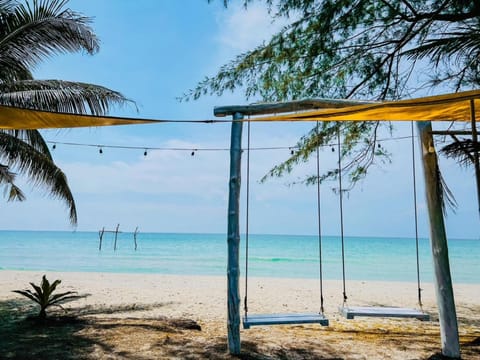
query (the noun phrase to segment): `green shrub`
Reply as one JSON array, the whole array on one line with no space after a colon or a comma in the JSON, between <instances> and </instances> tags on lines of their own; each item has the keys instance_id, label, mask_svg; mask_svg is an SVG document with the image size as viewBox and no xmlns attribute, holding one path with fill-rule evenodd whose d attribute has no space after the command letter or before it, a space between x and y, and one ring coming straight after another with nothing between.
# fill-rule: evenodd
<instances>
[{"instance_id":1,"label":"green shrub","mask_svg":"<svg viewBox=\"0 0 480 360\"><path fill-rule=\"evenodd\" d=\"M13 292L20 294L37 303L40 307L40 312L38 316L41 320L46 319L46 309L52 306L57 306L63 309L64 308L60 305L66 302L74 300L80 298L74 291L69 291L57 294L53 294L53 293L62 280L56 280L50 284L45 275L43 275L41 284L38 286L31 282L30 285L33 287L34 291L28 290L14 290Z\"/></svg>"}]
</instances>

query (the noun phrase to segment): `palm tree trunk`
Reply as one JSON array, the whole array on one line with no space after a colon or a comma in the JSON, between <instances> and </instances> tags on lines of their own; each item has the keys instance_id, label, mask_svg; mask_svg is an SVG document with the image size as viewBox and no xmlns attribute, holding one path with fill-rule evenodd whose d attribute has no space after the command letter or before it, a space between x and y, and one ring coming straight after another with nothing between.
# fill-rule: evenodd
<instances>
[{"instance_id":1,"label":"palm tree trunk","mask_svg":"<svg viewBox=\"0 0 480 360\"><path fill-rule=\"evenodd\" d=\"M45 308L41 308L39 315L39 319L43 321L44 320L46 319L46 312Z\"/></svg>"}]
</instances>

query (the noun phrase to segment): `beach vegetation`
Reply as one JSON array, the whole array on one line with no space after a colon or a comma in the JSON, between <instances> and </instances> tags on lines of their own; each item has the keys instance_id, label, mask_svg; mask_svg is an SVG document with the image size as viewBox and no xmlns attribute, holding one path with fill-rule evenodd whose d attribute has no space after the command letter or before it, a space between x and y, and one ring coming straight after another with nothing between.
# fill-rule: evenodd
<instances>
[{"instance_id":1,"label":"beach vegetation","mask_svg":"<svg viewBox=\"0 0 480 360\"><path fill-rule=\"evenodd\" d=\"M44 274L40 285L37 285L31 282L30 284L34 290L33 291L28 289L24 290L14 290L13 292L20 294L31 300L40 306L40 311L37 317L42 321L46 319L47 316L46 311L49 307L56 306L62 308L61 304L78 299L80 296L76 295L77 293L73 291L69 291L61 293L54 294L57 287L61 282L61 280L56 280L50 283Z\"/></svg>"},{"instance_id":2,"label":"beach vegetation","mask_svg":"<svg viewBox=\"0 0 480 360\"><path fill-rule=\"evenodd\" d=\"M129 100L120 93L98 85L72 81L35 79L32 72L39 63L58 54L80 52L92 55L99 51L99 41L91 26L91 19L68 8L68 0L0 0L0 105L12 106L39 110L81 114L103 115L107 113L112 105L126 104ZM17 174L27 177L32 186L46 188L46 193L65 202L69 212L69 219L74 226L77 222L77 213L74 199L65 174L55 163L46 142L38 130L12 130L0 129L0 184L8 201L16 200L21 201L25 200L25 195L15 182Z\"/></svg>"},{"instance_id":3,"label":"beach vegetation","mask_svg":"<svg viewBox=\"0 0 480 360\"><path fill-rule=\"evenodd\" d=\"M308 98L337 98L371 100L394 100L438 92L466 90L480 86L480 2L463 0L414 0L392 1L362 0L244 0L243 5L248 8L253 3L265 3L273 20L283 26L272 37L256 47L237 56L219 68L216 74L206 77L182 96L184 100L197 99L205 95L221 95L226 92L242 91L247 99L255 98L261 101L280 102ZM336 143L337 133L342 132L343 171L351 185L364 178L373 164L391 162L388 147L378 144L378 133L392 133L392 124L388 122L321 122L318 134L315 128L299 139L296 150L286 160L272 168L264 179L281 176L290 172L295 166L308 160L318 147ZM464 139L454 139L447 153L469 164L473 163L471 153L480 151L479 147L465 146ZM338 170L323 173L321 180L338 178ZM313 183L318 178L314 175L305 178L306 183ZM227 8L233 1L223 0Z\"/></svg>"}]
</instances>

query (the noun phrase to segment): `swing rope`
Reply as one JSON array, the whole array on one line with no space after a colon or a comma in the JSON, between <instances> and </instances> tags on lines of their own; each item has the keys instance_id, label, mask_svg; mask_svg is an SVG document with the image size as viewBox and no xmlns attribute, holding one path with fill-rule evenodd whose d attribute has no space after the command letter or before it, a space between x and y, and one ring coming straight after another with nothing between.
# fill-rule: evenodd
<instances>
[{"instance_id":1,"label":"swing rope","mask_svg":"<svg viewBox=\"0 0 480 360\"><path fill-rule=\"evenodd\" d=\"M245 239L246 243L245 266L245 287L244 308L245 318L248 314L248 277L249 243L249 201L250 195L249 197L250 187L250 124L251 124L249 115L247 125L247 155L246 178L246 230Z\"/></svg>"},{"instance_id":2,"label":"swing rope","mask_svg":"<svg viewBox=\"0 0 480 360\"><path fill-rule=\"evenodd\" d=\"M245 242L246 246L245 255L245 286L244 309L245 319L248 315L248 274L249 252L249 209L250 187L250 166L251 132L251 127L250 116L247 122L247 155L246 178L246 225ZM322 247L321 224L320 190L320 161L319 148L318 146L316 151L317 179L317 206L318 222L319 266L320 299L320 313L324 315L323 275L322 262ZM319 136L319 124L317 120L316 131Z\"/></svg>"},{"instance_id":3,"label":"swing rope","mask_svg":"<svg viewBox=\"0 0 480 360\"><path fill-rule=\"evenodd\" d=\"M418 223L417 199L416 182L416 174L415 151L414 126L413 120L411 123L411 135L412 157L412 163L413 185L413 190L414 212L415 235L416 249L416 260L417 280L418 302L420 309L422 309L422 291L420 277L420 271L419 248Z\"/></svg>"},{"instance_id":4,"label":"swing rope","mask_svg":"<svg viewBox=\"0 0 480 360\"><path fill-rule=\"evenodd\" d=\"M316 148L316 160L317 182L317 205L318 227L318 238L319 260L319 270L320 302L320 312L323 316L324 312L324 307L323 284L322 256L322 240L321 217L321 207L320 202L321 198L320 187L320 162L319 145ZM319 134L319 123L317 120L316 125L316 135L318 140Z\"/></svg>"},{"instance_id":5,"label":"swing rope","mask_svg":"<svg viewBox=\"0 0 480 360\"><path fill-rule=\"evenodd\" d=\"M412 159L413 194L414 210L415 239L416 247L416 261L417 283L418 305L423 312L422 295L422 291L420 277L419 241L418 228L417 192L416 181L416 173L415 150L414 127L413 122L411 122L411 137ZM343 301L345 306L347 300L346 289L345 260L345 246L344 235L343 212L342 174L341 159L341 153L340 132L338 128L338 140L337 144L338 150L338 168L339 186L340 218L341 235L342 255L342 269L343 291Z\"/></svg>"},{"instance_id":6,"label":"swing rope","mask_svg":"<svg viewBox=\"0 0 480 360\"><path fill-rule=\"evenodd\" d=\"M343 200L342 177L342 173L341 154L340 131L340 126L338 126L337 131L337 137L338 159L338 168L339 190L339 197L340 219L341 240L342 260L342 271L343 293L343 304L345 305L347 301L346 286L345 260L345 247L344 234L343 211Z\"/></svg>"}]
</instances>

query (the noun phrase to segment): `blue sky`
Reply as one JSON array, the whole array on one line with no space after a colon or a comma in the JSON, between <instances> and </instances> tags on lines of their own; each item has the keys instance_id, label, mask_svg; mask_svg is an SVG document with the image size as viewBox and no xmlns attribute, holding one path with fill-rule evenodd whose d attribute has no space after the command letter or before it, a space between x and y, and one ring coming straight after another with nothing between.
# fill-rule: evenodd
<instances>
[{"instance_id":1,"label":"blue sky","mask_svg":"<svg viewBox=\"0 0 480 360\"><path fill-rule=\"evenodd\" d=\"M101 41L101 51L93 57L81 54L55 56L44 63L35 70L36 78L72 80L99 84L121 92L137 103L138 112L131 106L113 110L112 115L175 119L212 119L214 106L248 103L239 93L208 97L192 102L180 102L176 99L207 75L212 75L219 67L241 52L249 49L269 37L280 24L272 24L263 6L254 4L246 11L238 4L224 10L221 0L210 4L205 1L167 1L71 0L68 7L94 18L93 26ZM138 225L141 231L170 232L209 232L222 233L226 231L229 159L227 151L197 151L193 157L190 151L147 150L153 148L229 148L230 124L166 124L53 131L43 132L47 140L57 144L53 154L56 161L66 173L77 203L79 218L78 230L98 230L103 227L112 228L119 222L122 231L133 231ZM367 179L357 186L345 200L345 233L350 236L414 236L412 195L411 152L409 139L383 143L393 154L393 164L376 167ZM258 184L258 180L275 164L289 156L289 150L255 151L251 156L250 231L258 233L316 234L316 191L315 187L287 186L291 182L315 171L314 162L299 167L289 177ZM26 203L4 203L1 229L54 230L71 230L63 203L46 197L43 190L32 190L28 183L21 183L28 196ZM479 226L473 172L442 159L442 170L459 203L456 215L450 212L447 218L447 231L450 237L479 239ZM311 124L253 124L252 129L252 146L293 146L298 138L310 128ZM338 198L331 190L335 183L322 186L322 224L325 235L339 235ZM429 236L421 170L418 166L418 202L421 236ZM94 145L139 146L138 150L103 148L103 155L96 146L70 146L62 144L69 142ZM328 151L322 152L322 164L325 168L334 163L336 155ZM399 126L396 135L409 134L409 124Z\"/></svg>"}]
</instances>

